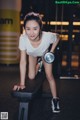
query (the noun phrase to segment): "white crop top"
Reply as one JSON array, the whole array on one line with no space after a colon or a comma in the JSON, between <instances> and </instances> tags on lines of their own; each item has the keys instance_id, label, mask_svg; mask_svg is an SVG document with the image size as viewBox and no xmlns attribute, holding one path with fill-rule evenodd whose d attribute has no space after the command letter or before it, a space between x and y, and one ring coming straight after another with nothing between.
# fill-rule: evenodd
<instances>
[{"instance_id":1,"label":"white crop top","mask_svg":"<svg viewBox=\"0 0 80 120\"><path fill-rule=\"evenodd\" d=\"M30 41L25 33L20 36L19 43L19 49L22 50L26 50L26 53L29 55L34 56L32 57L42 56L48 48L50 45L51 44L55 42L57 38L56 35L56 33L48 32L44 32L43 30L42 35L42 37L40 45L37 47L36 48L32 46L32 43L31 45Z\"/></svg>"}]
</instances>

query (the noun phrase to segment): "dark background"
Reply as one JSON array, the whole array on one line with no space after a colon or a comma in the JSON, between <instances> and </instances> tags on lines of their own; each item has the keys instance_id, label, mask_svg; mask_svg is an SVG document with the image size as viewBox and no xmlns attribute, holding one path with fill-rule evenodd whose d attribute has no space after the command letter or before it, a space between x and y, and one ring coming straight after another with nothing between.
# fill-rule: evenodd
<instances>
[{"instance_id":1,"label":"dark background","mask_svg":"<svg viewBox=\"0 0 80 120\"><path fill-rule=\"evenodd\" d=\"M53 20L55 20L56 8L57 6L58 8L58 20L62 20L61 19L62 5L64 6L64 15L63 13L64 17L64 20L68 20L69 19L70 11L73 11L73 14L75 14L75 18L76 20L80 19L80 4L59 4L55 4L55 0L22 0L22 4L21 15L24 17L26 13L31 12L29 11L40 12L38 13L44 14L45 19L44 17L44 19Z\"/></svg>"}]
</instances>

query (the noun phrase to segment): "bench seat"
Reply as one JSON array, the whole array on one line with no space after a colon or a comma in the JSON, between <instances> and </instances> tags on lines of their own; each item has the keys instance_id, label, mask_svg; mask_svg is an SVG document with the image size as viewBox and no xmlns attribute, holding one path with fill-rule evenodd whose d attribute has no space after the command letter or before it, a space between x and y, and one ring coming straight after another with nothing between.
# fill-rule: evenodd
<instances>
[{"instance_id":1,"label":"bench seat","mask_svg":"<svg viewBox=\"0 0 80 120\"><path fill-rule=\"evenodd\" d=\"M26 82L26 88L22 90L16 91L18 90L14 91L11 92L12 96L18 99L20 103L19 106L19 111L18 120L28 120L29 115L28 117L29 109L28 111L29 107L29 104L32 99L35 98L40 95L41 91L41 89L43 82L45 78L45 76L43 72L39 73L38 74L35 79L36 80L31 80L27 79Z\"/></svg>"}]
</instances>

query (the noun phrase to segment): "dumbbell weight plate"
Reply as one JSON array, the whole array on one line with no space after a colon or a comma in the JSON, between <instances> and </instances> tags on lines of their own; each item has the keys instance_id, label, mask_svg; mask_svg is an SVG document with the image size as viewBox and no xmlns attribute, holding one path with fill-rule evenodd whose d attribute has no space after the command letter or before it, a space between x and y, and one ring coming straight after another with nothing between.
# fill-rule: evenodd
<instances>
[{"instance_id":1,"label":"dumbbell weight plate","mask_svg":"<svg viewBox=\"0 0 80 120\"><path fill-rule=\"evenodd\" d=\"M45 62L49 63L49 64L53 62L55 58L54 54L52 52L48 52L46 53L45 53L43 57L45 61Z\"/></svg>"}]
</instances>

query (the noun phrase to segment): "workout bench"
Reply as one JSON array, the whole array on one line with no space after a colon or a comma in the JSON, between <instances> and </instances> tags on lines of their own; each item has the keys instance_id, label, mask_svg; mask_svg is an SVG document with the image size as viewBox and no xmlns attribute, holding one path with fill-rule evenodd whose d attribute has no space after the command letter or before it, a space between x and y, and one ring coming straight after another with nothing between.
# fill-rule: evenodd
<instances>
[{"instance_id":1,"label":"workout bench","mask_svg":"<svg viewBox=\"0 0 80 120\"><path fill-rule=\"evenodd\" d=\"M19 104L19 111L18 120L28 120L29 116L29 107L30 101L34 98L36 98L39 94L40 96L41 91L41 87L44 79L45 77L43 76L45 76L43 72L39 73L38 74L35 79L36 80L29 80L29 79L25 81L27 81L26 84L26 88L24 90L14 91L11 92L12 96L18 99L20 103Z\"/></svg>"}]
</instances>

